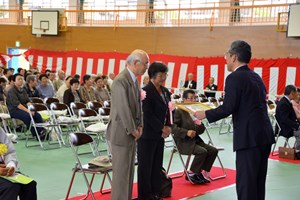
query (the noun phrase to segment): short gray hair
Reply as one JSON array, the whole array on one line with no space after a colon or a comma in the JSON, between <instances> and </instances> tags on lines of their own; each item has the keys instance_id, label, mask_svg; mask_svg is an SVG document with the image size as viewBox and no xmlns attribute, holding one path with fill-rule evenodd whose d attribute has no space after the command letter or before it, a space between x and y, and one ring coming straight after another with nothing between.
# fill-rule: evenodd
<instances>
[{"instance_id":1,"label":"short gray hair","mask_svg":"<svg viewBox=\"0 0 300 200\"><path fill-rule=\"evenodd\" d=\"M148 54L144 51L139 49L134 50L128 57L127 56L126 64L130 65L134 63L134 61L138 61L136 60L141 61L142 59L142 55L144 54Z\"/></svg>"},{"instance_id":2,"label":"short gray hair","mask_svg":"<svg viewBox=\"0 0 300 200\"><path fill-rule=\"evenodd\" d=\"M36 75L28 75L26 78L26 82L29 83L30 81L34 81L36 79Z\"/></svg>"}]
</instances>

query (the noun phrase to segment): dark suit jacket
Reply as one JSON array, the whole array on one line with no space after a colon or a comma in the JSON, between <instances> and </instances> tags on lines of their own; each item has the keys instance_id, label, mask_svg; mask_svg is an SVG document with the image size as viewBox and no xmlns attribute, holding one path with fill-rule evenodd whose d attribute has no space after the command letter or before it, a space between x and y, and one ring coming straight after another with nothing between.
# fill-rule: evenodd
<instances>
[{"instance_id":1,"label":"dark suit jacket","mask_svg":"<svg viewBox=\"0 0 300 200\"><path fill-rule=\"evenodd\" d=\"M197 85L196 81L192 80L191 85L188 85L189 81L188 80L186 81L185 82L183 87L191 89L196 89L196 83Z\"/></svg>"},{"instance_id":2,"label":"dark suit jacket","mask_svg":"<svg viewBox=\"0 0 300 200\"><path fill-rule=\"evenodd\" d=\"M298 129L299 127L299 123L296 117L296 115L292 106L292 104L286 97L282 97L278 103L276 109L276 115L275 115L281 129L280 135L281 135L288 138L292 136L293 136L293 131Z\"/></svg>"},{"instance_id":3,"label":"dark suit jacket","mask_svg":"<svg viewBox=\"0 0 300 200\"><path fill-rule=\"evenodd\" d=\"M205 88L205 89L208 88L210 89L208 90L217 91L217 85L213 84L213 85L208 84ZM216 93L214 92L205 92L205 95L208 97L215 97Z\"/></svg>"},{"instance_id":4,"label":"dark suit jacket","mask_svg":"<svg viewBox=\"0 0 300 200\"><path fill-rule=\"evenodd\" d=\"M205 129L205 127L202 123L200 126L195 124L189 113L185 111L180 109L176 109L175 112L174 119L174 123L172 129L172 133L174 136L175 141L178 149L180 153L188 155L192 153L194 149L197 142L205 142L198 136L203 133ZM192 138L188 137L187 134L188 130L192 130L196 131L197 135L196 137Z\"/></svg>"},{"instance_id":5,"label":"dark suit jacket","mask_svg":"<svg viewBox=\"0 0 300 200\"><path fill-rule=\"evenodd\" d=\"M169 103L171 99L170 97L170 93L167 88L166 88L162 86L162 90L167 102L167 105L160 95L151 81L142 89L146 92L146 97L142 102L143 113L144 119L144 124L143 133L141 137L143 139L161 139L162 131L162 130L165 125L167 126L171 126L170 122L170 118L168 104Z\"/></svg>"},{"instance_id":6,"label":"dark suit jacket","mask_svg":"<svg viewBox=\"0 0 300 200\"><path fill-rule=\"evenodd\" d=\"M210 123L226 117L232 114L233 120L234 135L233 136L233 145L234 151L265 145L271 144L275 142L273 130L268 116L266 98L266 89L260 76L250 69L245 65L233 72L226 78L225 89L225 97L222 105L215 109L206 111L206 117Z\"/></svg>"},{"instance_id":7,"label":"dark suit jacket","mask_svg":"<svg viewBox=\"0 0 300 200\"><path fill-rule=\"evenodd\" d=\"M75 98L72 92L71 88L67 89L64 93L63 98L63 103L67 104L70 108L70 103L73 102L74 102ZM76 90L77 93L80 99L80 102L84 102L83 101L80 94L78 90Z\"/></svg>"}]
</instances>

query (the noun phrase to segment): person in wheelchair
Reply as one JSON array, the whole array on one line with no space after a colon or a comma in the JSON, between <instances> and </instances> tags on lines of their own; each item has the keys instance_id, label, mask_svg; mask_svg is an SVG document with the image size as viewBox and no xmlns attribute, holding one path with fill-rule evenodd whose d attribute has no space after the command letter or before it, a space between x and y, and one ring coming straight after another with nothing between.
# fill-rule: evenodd
<instances>
[{"instance_id":1,"label":"person in wheelchair","mask_svg":"<svg viewBox=\"0 0 300 200\"><path fill-rule=\"evenodd\" d=\"M208 172L210 171L219 151L214 147L205 143L200 137L199 135L205 131L205 127L201 121L196 118L191 114L181 109L175 109L174 123L172 129L172 131L176 145L180 154L188 155L192 154L195 155L190 170L193 173L189 173L189 178L193 183L198 184L209 183L210 181L203 176L202 172L203 170ZM183 99L184 103L190 103L195 102L196 98L194 90L185 90L183 94Z\"/></svg>"}]
</instances>

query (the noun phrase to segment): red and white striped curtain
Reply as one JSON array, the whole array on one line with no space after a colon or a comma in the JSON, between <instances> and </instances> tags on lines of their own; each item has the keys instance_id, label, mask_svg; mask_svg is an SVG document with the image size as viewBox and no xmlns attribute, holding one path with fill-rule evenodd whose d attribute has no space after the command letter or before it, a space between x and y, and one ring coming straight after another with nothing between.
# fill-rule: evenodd
<instances>
[{"instance_id":1,"label":"red and white striped curtain","mask_svg":"<svg viewBox=\"0 0 300 200\"><path fill-rule=\"evenodd\" d=\"M63 69L67 75L72 75L77 74L81 75L90 74L96 74L100 73L105 74L113 73L117 74L125 68L126 59L128 54L124 53L110 52L95 52L73 51L58 52L33 49L30 49L23 54L33 68L37 68L42 72L47 69L56 70ZM203 89L208 83L209 77L214 77L219 90L223 90L224 88L225 80L229 73L226 68L226 62L224 57L205 57L203 58L195 57L175 56L160 54L149 54L150 61L160 61L165 63L169 69L168 75L165 86L169 88L176 88L181 87L186 79L188 73L193 73L195 78L197 81L197 89ZM300 86L300 59L296 58L280 58L278 59L252 59L248 66L261 76L266 86L268 93L274 95L284 93L284 87L289 84Z\"/></svg>"}]
</instances>

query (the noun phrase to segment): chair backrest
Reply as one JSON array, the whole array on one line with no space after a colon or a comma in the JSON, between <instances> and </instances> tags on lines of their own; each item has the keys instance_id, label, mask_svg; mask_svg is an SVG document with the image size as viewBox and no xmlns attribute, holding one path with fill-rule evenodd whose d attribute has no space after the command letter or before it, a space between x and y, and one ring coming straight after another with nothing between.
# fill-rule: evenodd
<instances>
[{"instance_id":1,"label":"chair backrest","mask_svg":"<svg viewBox=\"0 0 300 200\"><path fill-rule=\"evenodd\" d=\"M70 108L72 112L72 115L74 115L78 116L78 110L84 108L86 108L86 105L84 103L80 102L71 102L70 104Z\"/></svg>"},{"instance_id":2,"label":"chair backrest","mask_svg":"<svg viewBox=\"0 0 300 200\"><path fill-rule=\"evenodd\" d=\"M94 142L93 141L92 137L89 135L88 135L85 133L77 132L79 133L70 133L69 135L69 139L71 146L79 146L84 145L90 143Z\"/></svg>"},{"instance_id":3,"label":"chair backrest","mask_svg":"<svg viewBox=\"0 0 300 200\"><path fill-rule=\"evenodd\" d=\"M31 103L39 103L43 104L44 102L42 98L36 97L30 97L29 99Z\"/></svg>"},{"instance_id":4,"label":"chair backrest","mask_svg":"<svg viewBox=\"0 0 300 200\"><path fill-rule=\"evenodd\" d=\"M44 101L44 103L48 106L46 107L50 108L50 104L54 102L59 102L59 99L58 98L50 97L49 98L45 98Z\"/></svg>"},{"instance_id":5,"label":"chair backrest","mask_svg":"<svg viewBox=\"0 0 300 200\"><path fill-rule=\"evenodd\" d=\"M207 98L205 94L201 94L200 92L199 97L201 98L205 98L206 99Z\"/></svg>"},{"instance_id":6,"label":"chair backrest","mask_svg":"<svg viewBox=\"0 0 300 200\"><path fill-rule=\"evenodd\" d=\"M53 110L69 110L69 108L66 104L58 102L54 102L50 104L50 109Z\"/></svg>"},{"instance_id":7,"label":"chair backrest","mask_svg":"<svg viewBox=\"0 0 300 200\"><path fill-rule=\"evenodd\" d=\"M201 98L200 101L201 103L205 103L210 101L206 98Z\"/></svg>"},{"instance_id":8,"label":"chair backrest","mask_svg":"<svg viewBox=\"0 0 300 200\"><path fill-rule=\"evenodd\" d=\"M111 115L110 114L110 108L103 107L98 109L100 110L98 111L100 115L105 116Z\"/></svg>"},{"instance_id":9,"label":"chair backrest","mask_svg":"<svg viewBox=\"0 0 300 200\"><path fill-rule=\"evenodd\" d=\"M33 103L28 106L29 111L37 112L40 111L49 111L46 105L38 103Z\"/></svg>"},{"instance_id":10,"label":"chair backrest","mask_svg":"<svg viewBox=\"0 0 300 200\"><path fill-rule=\"evenodd\" d=\"M94 116L98 116L97 112L91 109L87 108L82 108L78 110L79 117L87 117Z\"/></svg>"},{"instance_id":11,"label":"chair backrest","mask_svg":"<svg viewBox=\"0 0 300 200\"><path fill-rule=\"evenodd\" d=\"M89 101L87 104L88 108L95 110L97 112L100 110L98 109L104 106L99 102L95 102Z\"/></svg>"}]
</instances>

